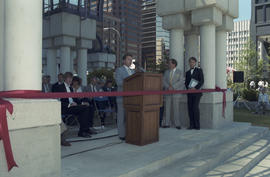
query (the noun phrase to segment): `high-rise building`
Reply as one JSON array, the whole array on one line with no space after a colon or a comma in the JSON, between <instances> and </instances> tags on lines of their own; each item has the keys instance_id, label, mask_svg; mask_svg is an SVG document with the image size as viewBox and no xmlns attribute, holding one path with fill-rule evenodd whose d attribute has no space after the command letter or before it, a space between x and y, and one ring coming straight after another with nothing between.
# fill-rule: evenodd
<instances>
[{"instance_id":1,"label":"high-rise building","mask_svg":"<svg viewBox=\"0 0 270 177\"><path fill-rule=\"evenodd\" d=\"M142 57L146 66L147 69L155 69L155 66L161 62L165 60L165 54L166 56L168 49L169 51L169 32L163 29L162 26L162 18L157 15L156 10L156 0L142 0Z\"/></svg>"},{"instance_id":2,"label":"high-rise building","mask_svg":"<svg viewBox=\"0 0 270 177\"><path fill-rule=\"evenodd\" d=\"M124 53L128 53L132 54L134 59L141 63L141 0L103 0L103 21L97 22L97 34L100 39L103 43L105 48L107 48L116 54L116 66L121 65L122 57ZM95 1L97 2L101 0L92 0L93 6L92 8L96 8L93 2ZM97 43L96 41L95 46L99 47L98 41Z\"/></svg>"},{"instance_id":3,"label":"high-rise building","mask_svg":"<svg viewBox=\"0 0 270 177\"><path fill-rule=\"evenodd\" d=\"M141 63L141 10L141 0L113 0L112 3L113 8L112 9L113 15L117 17L121 20L121 25L120 30L122 42L121 40L121 54L129 52L128 53L132 54L134 59L136 59L137 62Z\"/></svg>"},{"instance_id":4,"label":"high-rise building","mask_svg":"<svg viewBox=\"0 0 270 177\"><path fill-rule=\"evenodd\" d=\"M270 78L269 58L270 54L270 0L252 0L252 8L251 29L251 37L252 41L256 44L256 48L258 52L259 56L257 57L263 59L265 63L264 66L264 78Z\"/></svg>"},{"instance_id":5,"label":"high-rise building","mask_svg":"<svg viewBox=\"0 0 270 177\"><path fill-rule=\"evenodd\" d=\"M249 45L250 37L250 20L245 20L241 21L238 21L234 22L234 30L231 32L227 33L227 67L235 68L235 63L240 60L239 59L242 51Z\"/></svg>"}]
</instances>

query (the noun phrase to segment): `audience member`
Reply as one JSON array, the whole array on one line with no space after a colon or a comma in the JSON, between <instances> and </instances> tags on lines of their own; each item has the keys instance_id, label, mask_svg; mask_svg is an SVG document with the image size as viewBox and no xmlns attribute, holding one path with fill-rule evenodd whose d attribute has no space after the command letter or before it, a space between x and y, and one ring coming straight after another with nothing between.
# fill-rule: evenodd
<instances>
[{"instance_id":1,"label":"audience member","mask_svg":"<svg viewBox=\"0 0 270 177\"><path fill-rule=\"evenodd\" d=\"M63 79L63 74L61 73L59 74L58 75L58 81L52 85L52 92L55 92L57 88L59 85L63 84L64 78Z\"/></svg>"},{"instance_id":2,"label":"audience member","mask_svg":"<svg viewBox=\"0 0 270 177\"><path fill-rule=\"evenodd\" d=\"M50 76L46 75L42 77L42 92L47 93L52 91L52 87L50 83Z\"/></svg>"},{"instance_id":3,"label":"audience member","mask_svg":"<svg viewBox=\"0 0 270 177\"><path fill-rule=\"evenodd\" d=\"M78 116L80 127L78 134L79 137L83 137L87 138L91 137L90 133L89 132L90 123L89 110L87 106L88 105L83 105L77 98L73 98L69 97L70 98L62 98L60 99L61 103L61 110L63 115L68 114L70 114ZM71 86L73 75L71 72L66 72L64 75L64 83L60 85L56 88L56 92L66 92L68 93L73 92L73 88Z\"/></svg>"}]
</instances>

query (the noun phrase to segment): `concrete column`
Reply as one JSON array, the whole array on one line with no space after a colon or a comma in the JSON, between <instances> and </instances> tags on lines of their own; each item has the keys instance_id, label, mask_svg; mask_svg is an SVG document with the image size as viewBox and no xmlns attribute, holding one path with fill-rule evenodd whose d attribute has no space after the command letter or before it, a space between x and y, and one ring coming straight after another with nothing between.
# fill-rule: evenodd
<instances>
[{"instance_id":1,"label":"concrete column","mask_svg":"<svg viewBox=\"0 0 270 177\"><path fill-rule=\"evenodd\" d=\"M215 87L215 66L216 68L215 61L215 56L216 50L215 52L216 45L215 47L216 40L215 42L216 34L216 28L214 24L205 24L207 25L200 26L200 55L201 63L200 63L202 70L203 68L204 76L204 86L202 87L209 89L214 89Z\"/></svg>"},{"instance_id":2,"label":"concrete column","mask_svg":"<svg viewBox=\"0 0 270 177\"><path fill-rule=\"evenodd\" d=\"M87 68L87 49L79 49L78 52L78 62L77 64L78 76L81 77L82 81L82 85L85 86L87 85L87 74L86 76Z\"/></svg>"},{"instance_id":3,"label":"concrete column","mask_svg":"<svg viewBox=\"0 0 270 177\"><path fill-rule=\"evenodd\" d=\"M185 36L185 42L186 40L185 47L185 72L189 70L190 69L189 64L189 58L192 57L196 57L194 58L199 59L199 36L196 34L189 34Z\"/></svg>"},{"instance_id":4,"label":"concrete column","mask_svg":"<svg viewBox=\"0 0 270 177\"><path fill-rule=\"evenodd\" d=\"M56 54L56 50L54 49L48 49L47 52L47 74L51 76L51 83L55 83L57 80L57 67Z\"/></svg>"},{"instance_id":5,"label":"concrete column","mask_svg":"<svg viewBox=\"0 0 270 177\"><path fill-rule=\"evenodd\" d=\"M182 29L172 29L170 35L170 58L172 58L176 59L178 64L177 67L177 68L181 70L182 74L184 73L184 30Z\"/></svg>"},{"instance_id":6,"label":"concrete column","mask_svg":"<svg viewBox=\"0 0 270 177\"><path fill-rule=\"evenodd\" d=\"M0 40L1 38L0 43L0 91L3 91L4 89L4 66L3 68L4 62L3 63L4 58L4 39L3 41L4 37L4 0L0 0Z\"/></svg>"},{"instance_id":7,"label":"concrete column","mask_svg":"<svg viewBox=\"0 0 270 177\"><path fill-rule=\"evenodd\" d=\"M63 73L67 72L71 72L70 69L70 47L66 46L62 46L60 49L60 72Z\"/></svg>"},{"instance_id":8,"label":"concrete column","mask_svg":"<svg viewBox=\"0 0 270 177\"><path fill-rule=\"evenodd\" d=\"M5 53L4 52L5 58L4 69L5 77L4 82L5 90L41 90L42 64L42 1L32 0L24 1L26 0L6 0L4 5L5 9L5 35L4 39Z\"/></svg>"},{"instance_id":9,"label":"concrete column","mask_svg":"<svg viewBox=\"0 0 270 177\"><path fill-rule=\"evenodd\" d=\"M70 61L70 72L72 72L73 74L74 68L74 61L76 54L76 52L74 51L71 52Z\"/></svg>"},{"instance_id":10,"label":"concrete column","mask_svg":"<svg viewBox=\"0 0 270 177\"><path fill-rule=\"evenodd\" d=\"M227 87L227 82L226 65L226 31L224 30L220 30L216 31L216 73L216 86L221 87L219 88L226 89Z\"/></svg>"}]
</instances>

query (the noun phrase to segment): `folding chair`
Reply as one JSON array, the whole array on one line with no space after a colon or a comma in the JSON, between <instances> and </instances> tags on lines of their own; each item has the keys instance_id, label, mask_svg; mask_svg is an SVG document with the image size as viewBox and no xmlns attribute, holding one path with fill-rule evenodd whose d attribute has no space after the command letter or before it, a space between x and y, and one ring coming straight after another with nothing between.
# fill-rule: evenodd
<instances>
[{"instance_id":1,"label":"folding chair","mask_svg":"<svg viewBox=\"0 0 270 177\"><path fill-rule=\"evenodd\" d=\"M109 98L107 97L96 97L92 100L94 100L94 103L96 114L98 117L100 121L100 125L103 129L102 124L102 119L101 114L106 115L108 113L113 113L115 112L112 108L110 104ZM105 116L104 118L104 124L105 122Z\"/></svg>"}]
</instances>

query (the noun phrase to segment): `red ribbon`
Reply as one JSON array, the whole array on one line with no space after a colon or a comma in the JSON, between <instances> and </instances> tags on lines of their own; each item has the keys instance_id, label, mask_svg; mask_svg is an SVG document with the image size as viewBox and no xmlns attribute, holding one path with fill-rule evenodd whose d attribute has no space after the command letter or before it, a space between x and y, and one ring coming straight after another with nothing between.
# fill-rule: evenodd
<instances>
[{"instance_id":1,"label":"red ribbon","mask_svg":"<svg viewBox=\"0 0 270 177\"><path fill-rule=\"evenodd\" d=\"M221 92L223 92L223 107L222 114L225 119L226 97L226 89L221 89L216 86L216 89L194 90L180 90L158 91L138 91L116 92L94 92L72 93L42 93L41 91L29 90L20 90L8 91L0 92L0 137L3 141L8 168L9 172L13 167L18 167L14 159L10 142L7 120L6 115L6 111L7 109L11 115L13 112L13 105L8 101L1 99L4 98L17 98L32 99L67 98L71 97L74 98L92 97L107 96L128 96L151 95L160 95L177 94L198 93Z\"/></svg>"},{"instance_id":2,"label":"red ribbon","mask_svg":"<svg viewBox=\"0 0 270 177\"><path fill-rule=\"evenodd\" d=\"M6 111L7 109L10 114L14 113L13 112L13 105L9 102L5 100L1 99L0 100L0 138L3 142L5 153L7 163L8 167L8 171L9 171L14 167L18 167L14 159L11 145L10 140L9 134L7 120L6 115Z\"/></svg>"}]
</instances>

